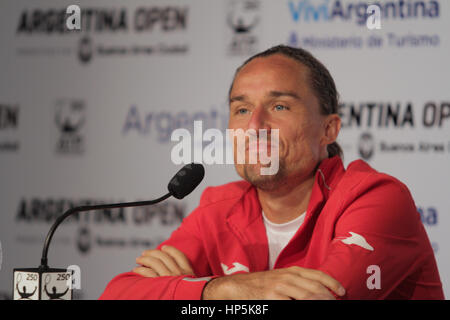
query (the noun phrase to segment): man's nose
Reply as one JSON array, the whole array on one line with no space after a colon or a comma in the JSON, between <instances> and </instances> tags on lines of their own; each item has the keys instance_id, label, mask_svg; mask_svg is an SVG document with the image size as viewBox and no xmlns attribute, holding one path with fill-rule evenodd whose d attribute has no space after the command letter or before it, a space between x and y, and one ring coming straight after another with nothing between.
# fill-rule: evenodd
<instances>
[{"instance_id":1,"label":"man's nose","mask_svg":"<svg viewBox=\"0 0 450 320\"><path fill-rule=\"evenodd\" d=\"M269 129L268 120L268 116L267 111L263 109L265 108L259 107L255 107L257 108L253 109L251 117L248 124L248 129L254 129L257 133L259 129Z\"/></svg>"}]
</instances>

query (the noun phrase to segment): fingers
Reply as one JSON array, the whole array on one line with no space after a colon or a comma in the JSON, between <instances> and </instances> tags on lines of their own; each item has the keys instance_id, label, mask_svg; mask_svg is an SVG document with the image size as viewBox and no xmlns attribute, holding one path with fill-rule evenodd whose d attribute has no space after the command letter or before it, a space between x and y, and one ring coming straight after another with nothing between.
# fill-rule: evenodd
<instances>
[{"instance_id":1,"label":"fingers","mask_svg":"<svg viewBox=\"0 0 450 320\"><path fill-rule=\"evenodd\" d=\"M217 299L221 300L236 299L240 300L245 299L259 300L263 299L280 300L292 299L301 300L335 300L335 297L329 289L318 281L309 279L300 275L297 269L286 268L275 270L229 275L217 278L210 281L205 287L203 294L203 299Z\"/></svg>"},{"instance_id":2,"label":"fingers","mask_svg":"<svg viewBox=\"0 0 450 320\"><path fill-rule=\"evenodd\" d=\"M135 267L132 271L142 276L147 277L152 277L150 278L158 277L159 275L151 269L147 267Z\"/></svg>"},{"instance_id":3,"label":"fingers","mask_svg":"<svg viewBox=\"0 0 450 320\"><path fill-rule=\"evenodd\" d=\"M161 248L162 251L166 253L172 257L179 268L181 268L183 274L194 275L195 275L189 261L185 255L184 254L184 253L174 247L166 245Z\"/></svg>"},{"instance_id":4,"label":"fingers","mask_svg":"<svg viewBox=\"0 0 450 320\"><path fill-rule=\"evenodd\" d=\"M277 284L276 289L277 293L282 297L289 297L290 299L301 300L335 300L335 298L329 291L325 289L327 292L325 293L315 292L311 290L296 286L296 284L288 283Z\"/></svg>"},{"instance_id":5,"label":"fingers","mask_svg":"<svg viewBox=\"0 0 450 320\"><path fill-rule=\"evenodd\" d=\"M334 295L324 286L320 282L303 277L298 277L298 275L291 274L287 274L283 280L285 280L277 284L276 289L279 293L284 294L294 299L299 300L335 300Z\"/></svg>"},{"instance_id":6,"label":"fingers","mask_svg":"<svg viewBox=\"0 0 450 320\"><path fill-rule=\"evenodd\" d=\"M136 259L136 263L140 264L141 266L149 268L156 272L158 276L163 276L180 275L180 272L170 270L167 266L161 259L151 256L146 256L142 257L142 256Z\"/></svg>"},{"instance_id":7,"label":"fingers","mask_svg":"<svg viewBox=\"0 0 450 320\"><path fill-rule=\"evenodd\" d=\"M167 253L160 250L151 250L143 253L143 259L149 258L147 260L150 264L154 263L157 264L157 269L154 269L157 271L162 270L165 274L168 270L169 274L168 275L182 275L182 269L178 265L174 258ZM153 267L152 265L149 265L149 267Z\"/></svg>"},{"instance_id":8,"label":"fingers","mask_svg":"<svg viewBox=\"0 0 450 320\"><path fill-rule=\"evenodd\" d=\"M135 268L140 272L135 272L143 275L153 277L156 273L156 276L168 276L191 275L195 275L189 261L183 253L177 249L171 246L163 246L160 251L157 249L144 251L141 256L136 259L136 263L140 264L144 268L150 269L152 272L145 272L141 269Z\"/></svg>"},{"instance_id":9,"label":"fingers","mask_svg":"<svg viewBox=\"0 0 450 320\"><path fill-rule=\"evenodd\" d=\"M338 281L322 271L318 270L303 268L295 266L296 267L290 267L289 269L304 278L318 282L324 286L328 288L334 292L338 295L341 296L345 295L345 289ZM311 283L306 283L305 281L305 285L311 285Z\"/></svg>"}]
</instances>

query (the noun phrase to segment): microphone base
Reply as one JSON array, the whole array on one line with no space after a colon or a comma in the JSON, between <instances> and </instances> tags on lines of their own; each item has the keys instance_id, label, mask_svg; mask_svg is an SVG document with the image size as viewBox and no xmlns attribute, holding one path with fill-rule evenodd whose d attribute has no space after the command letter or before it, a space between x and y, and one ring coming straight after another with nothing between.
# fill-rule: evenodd
<instances>
[{"instance_id":1,"label":"microphone base","mask_svg":"<svg viewBox=\"0 0 450 320\"><path fill-rule=\"evenodd\" d=\"M73 289L72 285L73 277L73 270L56 268L15 268L13 271L14 276L13 281L13 300L73 300Z\"/></svg>"}]
</instances>

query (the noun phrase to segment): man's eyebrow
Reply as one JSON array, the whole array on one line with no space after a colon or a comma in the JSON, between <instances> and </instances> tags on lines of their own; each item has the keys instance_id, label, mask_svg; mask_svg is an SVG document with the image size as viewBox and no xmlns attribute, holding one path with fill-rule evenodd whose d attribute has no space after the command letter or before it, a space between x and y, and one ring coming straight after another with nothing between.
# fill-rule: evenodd
<instances>
[{"instance_id":1,"label":"man's eyebrow","mask_svg":"<svg viewBox=\"0 0 450 320\"><path fill-rule=\"evenodd\" d=\"M301 100L300 96L294 92L290 91L282 91L284 92L278 91L270 91L269 95L268 96L273 98L284 97L291 97L298 100ZM245 95L240 95L238 96L230 97L229 100L229 104L231 104L233 102L240 101L238 102L246 101L248 97Z\"/></svg>"},{"instance_id":2,"label":"man's eyebrow","mask_svg":"<svg viewBox=\"0 0 450 320\"><path fill-rule=\"evenodd\" d=\"M295 98L293 99L301 100L301 97L297 94L295 92L289 91L284 92L276 91L271 91L269 94L269 96L277 98L277 97L281 97L285 96Z\"/></svg>"},{"instance_id":3,"label":"man's eyebrow","mask_svg":"<svg viewBox=\"0 0 450 320\"><path fill-rule=\"evenodd\" d=\"M247 96L243 95L239 95L241 96L238 96L230 97L229 100L230 105L232 102L239 101L241 102L246 100L247 98Z\"/></svg>"}]
</instances>

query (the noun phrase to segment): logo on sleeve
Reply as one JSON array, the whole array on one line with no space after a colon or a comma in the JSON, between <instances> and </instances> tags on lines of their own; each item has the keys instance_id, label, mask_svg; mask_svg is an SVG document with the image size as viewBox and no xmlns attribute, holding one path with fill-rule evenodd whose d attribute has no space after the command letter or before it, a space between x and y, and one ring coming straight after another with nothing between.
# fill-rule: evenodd
<instances>
[{"instance_id":1,"label":"logo on sleeve","mask_svg":"<svg viewBox=\"0 0 450 320\"><path fill-rule=\"evenodd\" d=\"M230 268L226 265L222 263L221 264L223 271L225 275L230 275L237 272L241 271L245 272L249 272L249 268L243 265L238 262L234 262L232 268Z\"/></svg>"},{"instance_id":2,"label":"logo on sleeve","mask_svg":"<svg viewBox=\"0 0 450 320\"><path fill-rule=\"evenodd\" d=\"M340 240L342 241L342 242L349 245L354 244L359 246L365 249L370 251L374 251L374 248L368 243L364 237L358 234L353 232L348 232L352 235L351 236Z\"/></svg>"}]
</instances>

